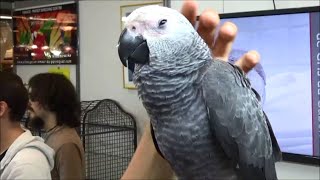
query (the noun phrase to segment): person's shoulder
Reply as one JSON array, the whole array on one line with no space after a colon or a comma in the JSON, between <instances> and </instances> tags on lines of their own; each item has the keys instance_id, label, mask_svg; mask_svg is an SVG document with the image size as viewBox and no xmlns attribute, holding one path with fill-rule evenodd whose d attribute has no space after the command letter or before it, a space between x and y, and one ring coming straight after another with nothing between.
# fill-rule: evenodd
<instances>
[{"instance_id":1,"label":"person's shoulder","mask_svg":"<svg viewBox=\"0 0 320 180\"><path fill-rule=\"evenodd\" d=\"M48 165L49 163L48 155L39 149L32 147L25 147L19 151L11 161L16 165L31 164L42 166L44 165ZM52 156L54 155L53 153Z\"/></svg>"},{"instance_id":2,"label":"person's shoulder","mask_svg":"<svg viewBox=\"0 0 320 180\"><path fill-rule=\"evenodd\" d=\"M63 146L69 145L73 144L78 146L82 146L82 143L80 137L77 132L75 128L65 127L61 127L61 129L51 135L46 142L49 146L53 148L55 151L56 152Z\"/></svg>"},{"instance_id":3,"label":"person's shoulder","mask_svg":"<svg viewBox=\"0 0 320 180\"><path fill-rule=\"evenodd\" d=\"M4 176L8 179L47 179L51 178L51 171L53 167L54 166L50 166L50 164L45 154L39 150L35 148L24 148L19 151L11 161L8 165L5 170L6 171Z\"/></svg>"},{"instance_id":4,"label":"person's shoulder","mask_svg":"<svg viewBox=\"0 0 320 180\"><path fill-rule=\"evenodd\" d=\"M70 153L80 152L81 154L81 149L82 149L77 143L71 142L67 142L69 143L65 143L62 145L61 146L57 151L57 155L59 153L69 154Z\"/></svg>"},{"instance_id":5,"label":"person's shoulder","mask_svg":"<svg viewBox=\"0 0 320 180\"><path fill-rule=\"evenodd\" d=\"M60 129L53 133L50 138L55 139L55 140L58 139L62 141L62 142L65 141L69 141L76 138L76 139L80 139L80 137L77 132L75 128L71 128L66 126L62 126L61 128L60 126Z\"/></svg>"},{"instance_id":6,"label":"person's shoulder","mask_svg":"<svg viewBox=\"0 0 320 180\"><path fill-rule=\"evenodd\" d=\"M10 164L14 164L16 165L23 164L26 162L34 164L38 164L42 165L43 164L47 164L51 165L53 161L54 154L54 150L44 143L44 140L40 137L36 136L32 136L32 134L28 131L26 131L15 143L9 150L8 153L8 157L11 157Z\"/></svg>"}]
</instances>

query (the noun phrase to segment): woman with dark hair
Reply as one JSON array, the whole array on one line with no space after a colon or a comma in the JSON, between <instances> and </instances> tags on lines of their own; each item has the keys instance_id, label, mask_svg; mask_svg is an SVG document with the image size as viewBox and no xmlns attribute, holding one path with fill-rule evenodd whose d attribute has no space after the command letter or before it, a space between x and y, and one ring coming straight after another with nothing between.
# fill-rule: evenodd
<instances>
[{"instance_id":1,"label":"woman with dark hair","mask_svg":"<svg viewBox=\"0 0 320 180\"><path fill-rule=\"evenodd\" d=\"M80 127L80 101L79 101L73 84L63 75L52 73L43 73L33 76L29 81L29 99L30 97L28 112L30 119L29 126L36 128L40 128L44 129L46 133L44 138L46 143L55 150L55 166L51 173L53 179L84 179L85 167L84 150L80 138L75 128Z\"/></svg>"}]
</instances>

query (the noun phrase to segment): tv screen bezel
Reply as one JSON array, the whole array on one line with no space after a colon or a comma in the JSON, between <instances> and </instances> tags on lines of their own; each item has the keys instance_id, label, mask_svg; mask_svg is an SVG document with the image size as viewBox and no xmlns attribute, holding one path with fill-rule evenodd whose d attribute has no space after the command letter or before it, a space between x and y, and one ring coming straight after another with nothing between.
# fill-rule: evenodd
<instances>
[{"instance_id":1,"label":"tv screen bezel","mask_svg":"<svg viewBox=\"0 0 320 180\"><path fill-rule=\"evenodd\" d=\"M219 14L220 18L220 19L237 18L251 17L266 16L277 15L294 14L303 13L320 12L320 6L312 6L312 7L292 8L283 9L267 10L256 11L242 12L227 13ZM300 154L296 154L287 152L283 152L283 161L293 162L298 163L311 165L315 165L319 166L320 164L320 156L316 156ZM199 20L199 16L197 16L197 21Z\"/></svg>"}]
</instances>

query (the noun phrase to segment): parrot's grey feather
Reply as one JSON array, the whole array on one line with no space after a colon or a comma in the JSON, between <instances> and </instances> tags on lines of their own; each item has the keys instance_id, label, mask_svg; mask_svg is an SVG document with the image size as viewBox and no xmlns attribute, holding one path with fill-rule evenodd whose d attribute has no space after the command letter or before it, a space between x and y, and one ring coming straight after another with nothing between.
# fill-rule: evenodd
<instances>
[{"instance_id":1,"label":"parrot's grey feather","mask_svg":"<svg viewBox=\"0 0 320 180\"><path fill-rule=\"evenodd\" d=\"M265 72L261 63L259 63L261 62L257 63L253 69L246 73L246 75L250 81L252 88L255 92L256 93L258 93L259 101L260 101L262 105L264 105L266 97L266 92L265 88L266 84L266 76ZM239 49L232 49L229 56L229 61L232 65L246 53L248 52L247 50Z\"/></svg>"},{"instance_id":2,"label":"parrot's grey feather","mask_svg":"<svg viewBox=\"0 0 320 180\"><path fill-rule=\"evenodd\" d=\"M211 62L211 58L209 49L205 54L202 49L202 53L196 52L185 53L196 57L204 61L195 61L193 69L188 66L179 73L174 75L146 66L139 72L136 72L135 82L137 85L139 95L150 117L156 141L160 151L173 168L179 179L215 179L237 180L238 176L236 171L234 162L226 156L220 145L218 140L214 137L210 129L206 107L201 89L201 80L208 66ZM204 43L200 37L199 40L194 42L194 47L203 47ZM179 57L175 57L179 62Z\"/></svg>"},{"instance_id":3,"label":"parrot's grey feather","mask_svg":"<svg viewBox=\"0 0 320 180\"><path fill-rule=\"evenodd\" d=\"M269 131L270 136L271 138L273 150L273 154L275 162L281 161L282 159L282 155L280 147L276 139L276 137L274 133L270 122L268 117L264 111L264 116L265 116Z\"/></svg>"},{"instance_id":4,"label":"parrot's grey feather","mask_svg":"<svg viewBox=\"0 0 320 180\"><path fill-rule=\"evenodd\" d=\"M135 68L133 81L137 87L139 96L150 117L156 143L164 157L169 163L179 179L256 180L276 180L275 162L279 157L280 149L275 138L269 122L262 109L258 94L253 91L250 83L243 71L230 63L212 59L212 54L210 49L185 17L177 11L164 7L154 6L140 8L131 13L126 23L128 28L133 27L129 34L133 35L139 32L146 40L150 54L148 62ZM165 17L167 21L167 26L158 26L158 22Z\"/></svg>"},{"instance_id":5,"label":"parrot's grey feather","mask_svg":"<svg viewBox=\"0 0 320 180\"><path fill-rule=\"evenodd\" d=\"M272 140L270 136L266 117L254 92L251 88L249 80L245 76L242 70L235 66L229 63L223 62L219 60L214 60L207 72L203 80L203 91L204 99L209 110L209 120L212 130L229 158L233 159L239 163L240 171L245 178L264 179L277 179L275 171ZM257 171L256 168L261 169L261 171Z\"/></svg>"}]
</instances>

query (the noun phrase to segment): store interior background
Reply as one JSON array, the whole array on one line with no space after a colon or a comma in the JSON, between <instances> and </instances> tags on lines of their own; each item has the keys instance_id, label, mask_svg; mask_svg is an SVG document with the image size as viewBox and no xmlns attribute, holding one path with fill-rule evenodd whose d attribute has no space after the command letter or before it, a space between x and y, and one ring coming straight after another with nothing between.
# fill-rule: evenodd
<instances>
[{"instance_id":1,"label":"store interior background","mask_svg":"<svg viewBox=\"0 0 320 180\"><path fill-rule=\"evenodd\" d=\"M62 65L59 67L69 67L71 72L71 80L78 89L80 93L80 97L82 101L87 100L112 99L118 102L124 109L135 117L138 128L138 142L145 126L144 124L149 121L147 114L140 101L137 95L137 91L123 88L122 64L118 59L117 47L118 38L121 32L120 25L120 6L125 5L136 4L156 1L140 1L136 0L132 1L121 0L81 0L79 3L79 61L79 65ZM261 10L274 10L273 0L209 0L204 0L199 2L200 8L200 12L207 8L211 8L220 13L243 12ZM277 164L278 175L280 179L319 179L319 167L288 162L282 162ZM11 12L12 8L17 9L46 5L53 5L59 3L65 3L69 1L43 1L45 0L23 1L0 1L1 15L5 13ZM19 65L13 68L16 73L22 77L25 83L32 75L42 72L47 72L51 65ZM319 0L302 0L298 1L282 0L275 0L277 9L294 8L298 7L319 6L320 4ZM168 3L170 7L180 10L182 4L182 0L173 0ZM10 56L10 51L8 51L6 56Z\"/></svg>"}]
</instances>

